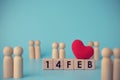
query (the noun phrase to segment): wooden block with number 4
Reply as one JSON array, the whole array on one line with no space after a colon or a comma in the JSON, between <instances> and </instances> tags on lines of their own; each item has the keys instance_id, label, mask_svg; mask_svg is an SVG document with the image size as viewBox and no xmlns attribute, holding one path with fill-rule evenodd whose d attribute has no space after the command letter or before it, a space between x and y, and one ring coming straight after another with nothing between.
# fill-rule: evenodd
<instances>
[{"instance_id":1,"label":"wooden block with number 4","mask_svg":"<svg viewBox=\"0 0 120 80\"><path fill-rule=\"evenodd\" d=\"M65 60L61 59L53 59L53 69L58 69L56 70L60 69L58 70L63 69L64 69L63 63L64 65L63 61Z\"/></svg>"},{"instance_id":2,"label":"wooden block with number 4","mask_svg":"<svg viewBox=\"0 0 120 80\"><path fill-rule=\"evenodd\" d=\"M52 64L53 60L51 59L46 59L48 58L44 59L43 60L43 69L46 70L52 70L53 68L53 62Z\"/></svg>"}]
</instances>

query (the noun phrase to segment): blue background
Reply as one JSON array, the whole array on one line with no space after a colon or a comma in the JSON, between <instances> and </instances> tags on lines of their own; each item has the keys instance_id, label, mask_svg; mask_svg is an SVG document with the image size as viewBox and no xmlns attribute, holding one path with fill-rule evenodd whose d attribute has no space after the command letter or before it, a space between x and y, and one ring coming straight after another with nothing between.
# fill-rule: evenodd
<instances>
[{"instance_id":1,"label":"blue background","mask_svg":"<svg viewBox=\"0 0 120 80\"><path fill-rule=\"evenodd\" d=\"M24 52L23 56L24 60L24 78L20 79L21 80L34 80L32 79L39 80L37 79L46 80L78 80L100 80L101 72L100 65L101 61L98 61L96 64L97 67L96 70L72 70L68 71L64 70L56 71L58 70L50 71L46 71L42 70L42 59L37 61L31 61L29 60L28 43L29 40L40 40L41 42L41 46L42 58L51 58L51 44L54 42L64 42L66 45L66 54L67 58L74 58L71 48L72 41L76 39L80 39L87 45L88 41L99 41L100 43L100 49L107 47L113 49L116 47L120 47L120 28L119 30L120 24L120 0L0 0L0 80L3 80L2 75L3 77L3 53L2 51L4 47L9 45L10 46L14 48L16 46L21 46L24 48Z\"/></svg>"}]
</instances>

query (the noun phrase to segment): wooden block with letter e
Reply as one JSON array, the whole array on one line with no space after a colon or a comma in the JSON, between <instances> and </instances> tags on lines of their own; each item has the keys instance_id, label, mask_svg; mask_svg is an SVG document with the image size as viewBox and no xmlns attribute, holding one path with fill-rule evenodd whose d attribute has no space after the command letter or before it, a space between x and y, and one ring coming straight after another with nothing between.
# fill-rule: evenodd
<instances>
[{"instance_id":1,"label":"wooden block with letter e","mask_svg":"<svg viewBox=\"0 0 120 80\"><path fill-rule=\"evenodd\" d=\"M84 69L85 63L84 65L85 60L81 59L74 59L74 69Z\"/></svg>"},{"instance_id":2,"label":"wooden block with letter e","mask_svg":"<svg viewBox=\"0 0 120 80\"><path fill-rule=\"evenodd\" d=\"M72 59L64 59L64 69L66 70L70 70L74 69L74 60Z\"/></svg>"},{"instance_id":3,"label":"wooden block with letter e","mask_svg":"<svg viewBox=\"0 0 120 80\"><path fill-rule=\"evenodd\" d=\"M89 59L85 60L85 69L95 69L95 60L93 59Z\"/></svg>"},{"instance_id":4,"label":"wooden block with letter e","mask_svg":"<svg viewBox=\"0 0 120 80\"><path fill-rule=\"evenodd\" d=\"M64 59L53 59L53 69L60 69L58 70L63 69L64 69L64 65L63 67L64 62L63 64Z\"/></svg>"},{"instance_id":5,"label":"wooden block with letter e","mask_svg":"<svg viewBox=\"0 0 120 80\"><path fill-rule=\"evenodd\" d=\"M53 62L52 64L53 60L51 59L46 58L44 59L43 60L43 69L46 70L52 70L53 68Z\"/></svg>"}]
</instances>

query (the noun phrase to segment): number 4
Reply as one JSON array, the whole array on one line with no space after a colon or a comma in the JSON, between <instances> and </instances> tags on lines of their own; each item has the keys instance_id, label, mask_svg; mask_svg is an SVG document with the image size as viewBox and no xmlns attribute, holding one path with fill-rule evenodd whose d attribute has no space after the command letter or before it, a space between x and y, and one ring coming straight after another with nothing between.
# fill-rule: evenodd
<instances>
[{"instance_id":1,"label":"number 4","mask_svg":"<svg viewBox=\"0 0 120 80\"><path fill-rule=\"evenodd\" d=\"M63 63L63 59L54 59L53 62L54 65L53 66L54 69L64 69Z\"/></svg>"},{"instance_id":2,"label":"number 4","mask_svg":"<svg viewBox=\"0 0 120 80\"><path fill-rule=\"evenodd\" d=\"M59 68L61 67L61 62L59 60L58 63L57 62L56 67L60 67Z\"/></svg>"}]
</instances>

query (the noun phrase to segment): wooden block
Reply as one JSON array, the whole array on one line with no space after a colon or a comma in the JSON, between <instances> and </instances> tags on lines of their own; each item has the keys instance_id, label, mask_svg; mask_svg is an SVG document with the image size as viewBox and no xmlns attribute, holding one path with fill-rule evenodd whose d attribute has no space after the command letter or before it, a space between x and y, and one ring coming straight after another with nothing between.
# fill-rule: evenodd
<instances>
[{"instance_id":1,"label":"wooden block","mask_svg":"<svg viewBox=\"0 0 120 80\"><path fill-rule=\"evenodd\" d=\"M52 70L53 68L52 60L53 61L52 59L46 59L48 58L44 59L43 60L43 69L46 70Z\"/></svg>"},{"instance_id":2,"label":"wooden block","mask_svg":"<svg viewBox=\"0 0 120 80\"><path fill-rule=\"evenodd\" d=\"M91 59L87 59L89 60L85 60L85 69L95 69L95 60Z\"/></svg>"},{"instance_id":3,"label":"wooden block","mask_svg":"<svg viewBox=\"0 0 120 80\"><path fill-rule=\"evenodd\" d=\"M66 70L70 70L74 69L73 66L74 68L73 64L74 66L74 60L72 59L64 59L64 69Z\"/></svg>"},{"instance_id":4,"label":"wooden block","mask_svg":"<svg viewBox=\"0 0 120 80\"><path fill-rule=\"evenodd\" d=\"M84 69L85 64L83 63L86 62L82 59L74 59L74 69Z\"/></svg>"},{"instance_id":5,"label":"wooden block","mask_svg":"<svg viewBox=\"0 0 120 80\"><path fill-rule=\"evenodd\" d=\"M53 69L58 69L56 70L64 69L64 65L63 67L64 62L63 64L64 59L53 59Z\"/></svg>"}]
</instances>

